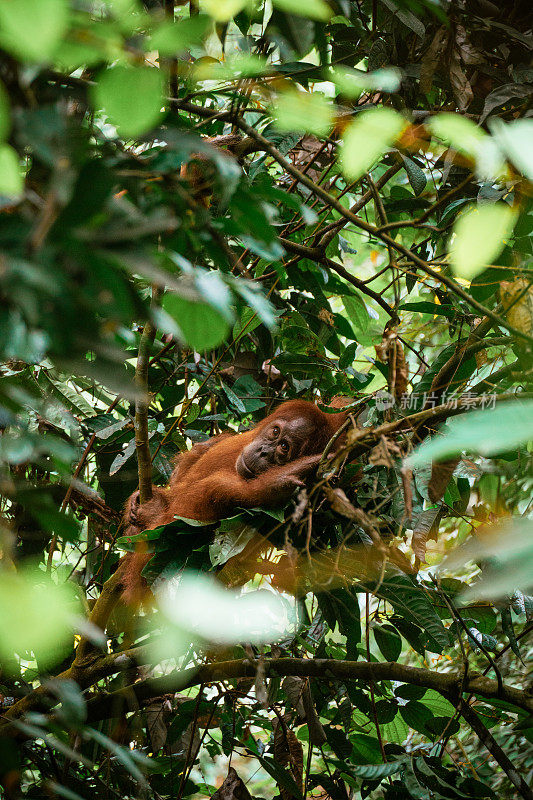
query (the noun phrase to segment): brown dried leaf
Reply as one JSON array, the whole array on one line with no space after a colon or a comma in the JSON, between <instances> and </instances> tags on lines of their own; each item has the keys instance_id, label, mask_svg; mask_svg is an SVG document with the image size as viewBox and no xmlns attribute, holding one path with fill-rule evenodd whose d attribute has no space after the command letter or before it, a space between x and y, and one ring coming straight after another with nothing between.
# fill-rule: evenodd
<instances>
[{"instance_id":1,"label":"brown dried leaf","mask_svg":"<svg viewBox=\"0 0 533 800\"><path fill-rule=\"evenodd\" d=\"M487 62L486 60L480 51L471 43L466 30L462 25L457 24L455 30L455 42L459 51L461 59L465 65L479 65Z\"/></svg>"},{"instance_id":2,"label":"brown dried leaf","mask_svg":"<svg viewBox=\"0 0 533 800\"><path fill-rule=\"evenodd\" d=\"M442 25L436 32L428 49L421 60L420 77L420 90L427 94L431 89L433 81L433 77L437 67L445 51L448 41L448 29L446 25Z\"/></svg>"},{"instance_id":3,"label":"brown dried leaf","mask_svg":"<svg viewBox=\"0 0 533 800\"><path fill-rule=\"evenodd\" d=\"M238 775L233 767L229 767L228 775L218 790L211 796L211 800L252 800L252 797L241 778Z\"/></svg>"},{"instance_id":4,"label":"brown dried leaf","mask_svg":"<svg viewBox=\"0 0 533 800\"><path fill-rule=\"evenodd\" d=\"M500 282L500 294L502 302L506 315L507 321L516 328L522 332L531 335L533 332L533 286L530 285L530 281L524 278L520 278L512 282L504 281Z\"/></svg>"},{"instance_id":5,"label":"brown dried leaf","mask_svg":"<svg viewBox=\"0 0 533 800\"><path fill-rule=\"evenodd\" d=\"M473 99L473 92L465 73L462 68L460 56L458 50L454 48L451 54L449 64L449 74L451 86L458 109L463 112L467 109Z\"/></svg>"},{"instance_id":6,"label":"brown dried leaf","mask_svg":"<svg viewBox=\"0 0 533 800\"><path fill-rule=\"evenodd\" d=\"M303 782L303 748L301 743L297 738L293 730L287 727L286 717L274 720L273 726L274 730L274 757L280 766L289 766L293 779L300 790ZM278 784L281 797L285 800L293 800L293 796L289 791Z\"/></svg>"},{"instance_id":7,"label":"brown dried leaf","mask_svg":"<svg viewBox=\"0 0 533 800\"><path fill-rule=\"evenodd\" d=\"M450 460L432 464L432 469L430 479L428 483L428 496L433 503L440 501L443 496L454 471L460 460L458 457Z\"/></svg>"},{"instance_id":8,"label":"brown dried leaf","mask_svg":"<svg viewBox=\"0 0 533 800\"><path fill-rule=\"evenodd\" d=\"M288 700L292 708L297 712L298 716L301 720L305 719L305 713L302 698L305 682L302 678L291 676L287 676L282 680L281 688L285 691Z\"/></svg>"},{"instance_id":9,"label":"brown dried leaf","mask_svg":"<svg viewBox=\"0 0 533 800\"><path fill-rule=\"evenodd\" d=\"M152 750L156 754L166 743L168 727L165 717L165 711L171 711L171 706L169 701L165 699L163 702L159 701L151 704L145 708L146 722L147 729L150 739Z\"/></svg>"}]
</instances>

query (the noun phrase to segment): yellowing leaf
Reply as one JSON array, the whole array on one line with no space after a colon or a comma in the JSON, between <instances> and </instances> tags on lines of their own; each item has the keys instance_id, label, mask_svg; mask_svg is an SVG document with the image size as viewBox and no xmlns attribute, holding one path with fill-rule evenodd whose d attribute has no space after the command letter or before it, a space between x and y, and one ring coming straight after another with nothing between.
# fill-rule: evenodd
<instances>
[{"instance_id":1,"label":"yellowing leaf","mask_svg":"<svg viewBox=\"0 0 533 800\"><path fill-rule=\"evenodd\" d=\"M456 275L469 280L473 279L501 253L512 231L517 218L516 212L506 203L500 202L495 204L473 205L458 218L455 224L449 247L451 265Z\"/></svg>"},{"instance_id":2,"label":"yellowing leaf","mask_svg":"<svg viewBox=\"0 0 533 800\"><path fill-rule=\"evenodd\" d=\"M98 110L104 110L121 135L130 138L135 138L150 129L159 121L164 100L164 76L161 70L145 66L139 67L120 65L106 70L99 79L92 93L94 107Z\"/></svg>"},{"instance_id":3,"label":"yellowing leaf","mask_svg":"<svg viewBox=\"0 0 533 800\"><path fill-rule=\"evenodd\" d=\"M68 24L69 8L67 0L1 0L0 5L0 42L2 46L19 58L29 61L44 61L48 60L61 40Z\"/></svg>"},{"instance_id":4,"label":"yellowing leaf","mask_svg":"<svg viewBox=\"0 0 533 800\"><path fill-rule=\"evenodd\" d=\"M345 176L351 180L355 180L362 176L399 136L407 124L405 119L397 112L387 107L380 107L358 114L352 123L346 129L340 151L340 166Z\"/></svg>"},{"instance_id":5,"label":"yellowing leaf","mask_svg":"<svg viewBox=\"0 0 533 800\"><path fill-rule=\"evenodd\" d=\"M276 117L276 126L279 130L309 132L321 136L326 135L330 132L333 122L333 113L332 106L323 95L291 90L279 94L274 109Z\"/></svg>"}]
</instances>

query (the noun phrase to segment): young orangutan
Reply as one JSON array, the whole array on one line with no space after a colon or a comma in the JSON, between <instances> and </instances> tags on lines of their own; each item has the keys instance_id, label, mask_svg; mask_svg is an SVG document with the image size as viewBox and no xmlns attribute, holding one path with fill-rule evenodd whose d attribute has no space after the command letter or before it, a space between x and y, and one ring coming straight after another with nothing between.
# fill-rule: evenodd
<instances>
[{"instance_id":1,"label":"young orangutan","mask_svg":"<svg viewBox=\"0 0 533 800\"><path fill-rule=\"evenodd\" d=\"M222 434L195 446L189 451L178 456L177 463L166 488L153 487L153 498L148 502L140 506L138 491L133 493L126 503L124 520L127 527L126 535L134 536L143 530L170 523L177 516L209 522L231 515L236 507L253 508L257 506L280 507L287 501L296 488L304 485L304 480L318 464L326 444L347 418L345 411L332 414L323 413L312 401L292 400L286 402L252 429L240 434ZM147 554L134 554L125 572L126 597L132 597L139 584L140 572L151 556ZM338 398L334 407L351 401Z\"/></svg>"}]
</instances>

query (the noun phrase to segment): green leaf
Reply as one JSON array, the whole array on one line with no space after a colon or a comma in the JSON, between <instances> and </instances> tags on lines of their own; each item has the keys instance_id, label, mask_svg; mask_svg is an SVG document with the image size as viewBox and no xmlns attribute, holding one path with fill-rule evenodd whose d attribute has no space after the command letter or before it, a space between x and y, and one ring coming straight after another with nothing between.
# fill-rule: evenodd
<instances>
[{"instance_id":1,"label":"green leaf","mask_svg":"<svg viewBox=\"0 0 533 800\"><path fill-rule=\"evenodd\" d=\"M285 12L321 21L327 21L332 15L332 11L328 4L323 0L305 0L305 4L298 0L273 0L273 5Z\"/></svg>"},{"instance_id":2,"label":"green leaf","mask_svg":"<svg viewBox=\"0 0 533 800\"><path fill-rule=\"evenodd\" d=\"M276 117L276 127L283 131L295 131L315 133L318 137L328 135L333 125L333 107L324 96L318 93L312 93L291 89L279 93L273 108L273 113Z\"/></svg>"},{"instance_id":3,"label":"green leaf","mask_svg":"<svg viewBox=\"0 0 533 800\"><path fill-rule=\"evenodd\" d=\"M398 714L392 721L380 726L380 729L383 739L390 742L401 744L406 740L409 732L408 726Z\"/></svg>"},{"instance_id":4,"label":"green leaf","mask_svg":"<svg viewBox=\"0 0 533 800\"><path fill-rule=\"evenodd\" d=\"M230 327L225 317L206 302L196 302L192 300L188 300L174 293L167 292L162 301L162 307L175 322L180 337L190 346L199 352L211 349L219 345L228 334Z\"/></svg>"},{"instance_id":5,"label":"green leaf","mask_svg":"<svg viewBox=\"0 0 533 800\"><path fill-rule=\"evenodd\" d=\"M401 653L402 647L401 638L395 629L390 625L387 624L372 628L377 646L384 657L386 661L396 662Z\"/></svg>"},{"instance_id":6,"label":"green leaf","mask_svg":"<svg viewBox=\"0 0 533 800\"><path fill-rule=\"evenodd\" d=\"M362 176L399 136L407 124L405 119L397 112L388 107L379 107L361 113L349 124L344 133L339 158L341 170L348 179L354 181Z\"/></svg>"},{"instance_id":7,"label":"green leaf","mask_svg":"<svg viewBox=\"0 0 533 800\"><path fill-rule=\"evenodd\" d=\"M399 305L399 310L404 310L427 314L444 316L452 320L456 315L456 309L450 305L442 305L426 301L421 301L419 302L410 302Z\"/></svg>"},{"instance_id":8,"label":"green leaf","mask_svg":"<svg viewBox=\"0 0 533 800\"><path fill-rule=\"evenodd\" d=\"M448 421L443 435L434 437L426 441L408 457L407 462L411 468L437 460L442 460L465 451L475 452L485 456L496 455L516 447L533 439L533 400L518 401L499 404L495 409L484 409L470 412Z\"/></svg>"},{"instance_id":9,"label":"green leaf","mask_svg":"<svg viewBox=\"0 0 533 800\"><path fill-rule=\"evenodd\" d=\"M136 138L156 125L162 117L161 109L164 103L164 93L165 79L162 70L145 66L133 66L119 65L107 69L100 76L92 92L92 98L95 109L104 111L112 123L116 125L119 134L128 138Z\"/></svg>"},{"instance_id":10,"label":"green leaf","mask_svg":"<svg viewBox=\"0 0 533 800\"><path fill-rule=\"evenodd\" d=\"M10 198L17 198L22 195L24 188L24 181L21 170L17 153L10 145L4 144L0 146L0 195Z\"/></svg>"},{"instance_id":11,"label":"green leaf","mask_svg":"<svg viewBox=\"0 0 533 800\"><path fill-rule=\"evenodd\" d=\"M428 707L418 701L410 701L404 706L400 706L400 714L407 725L411 728L423 734L427 735L426 723L434 716Z\"/></svg>"},{"instance_id":12,"label":"green leaf","mask_svg":"<svg viewBox=\"0 0 533 800\"><path fill-rule=\"evenodd\" d=\"M355 766L351 768L351 772L355 775L365 780L371 780L373 781L383 779L399 772L405 766L405 761L401 760L396 762L374 765L365 765Z\"/></svg>"},{"instance_id":13,"label":"green leaf","mask_svg":"<svg viewBox=\"0 0 533 800\"><path fill-rule=\"evenodd\" d=\"M402 154L402 156L409 182L412 187L414 192L417 197L422 193L427 183L427 178L422 168L412 159L407 156Z\"/></svg>"},{"instance_id":14,"label":"green leaf","mask_svg":"<svg viewBox=\"0 0 533 800\"><path fill-rule=\"evenodd\" d=\"M379 594L392 604L398 614L423 628L430 637L430 641L427 646L433 652L442 652L443 648L450 645L449 635L444 627L427 594L415 581L408 577L399 575L385 580L379 590Z\"/></svg>"},{"instance_id":15,"label":"green leaf","mask_svg":"<svg viewBox=\"0 0 533 800\"><path fill-rule=\"evenodd\" d=\"M17 57L27 61L48 61L62 38L67 28L69 20L69 7L68 0L1 0L0 5L0 42L3 47Z\"/></svg>"},{"instance_id":16,"label":"green leaf","mask_svg":"<svg viewBox=\"0 0 533 800\"><path fill-rule=\"evenodd\" d=\"M455 222L449 245L450 261L455 273L464 279L471 280L486 268L501 252L506 245L517 219L517 212L505 203L500 202L492 204L471 205Z\"/></svg>"}]
</instances>

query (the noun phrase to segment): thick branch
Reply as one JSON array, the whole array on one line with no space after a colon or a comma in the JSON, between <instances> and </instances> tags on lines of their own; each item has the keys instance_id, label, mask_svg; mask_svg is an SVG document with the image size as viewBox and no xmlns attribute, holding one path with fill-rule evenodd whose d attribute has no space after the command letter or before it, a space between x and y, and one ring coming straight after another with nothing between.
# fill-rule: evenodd
<instances>
[{"instance_id":1,"label":"thick branch","mask_svg":"<svg viewBox=\"0 0 533 800\"><path fill-rule=\"evenodd\" d=\"M525 691L504 684L499 694L497 681L475 673L471 673L463 686L462 676L451 673L439 673L431 670L403 665L393 662L340 661L333 659L308 659L282 658L263 660L266 677L298 676L329 680L357 680L369 681L394 680L436 690L446 696L461 690L488 698L500 698L533 714L533 696ZM140 705L155 696L181 691L192 686L239 678L254 677L257 670L257 662L246 659L207 664L199 668L173 672L159 678L143 680L133 685L111 693L102 693L88 702L88 719L93 722L110 716L111 711L119 715L131 700L132 691Z\"/></svg>"}]
</instances>

